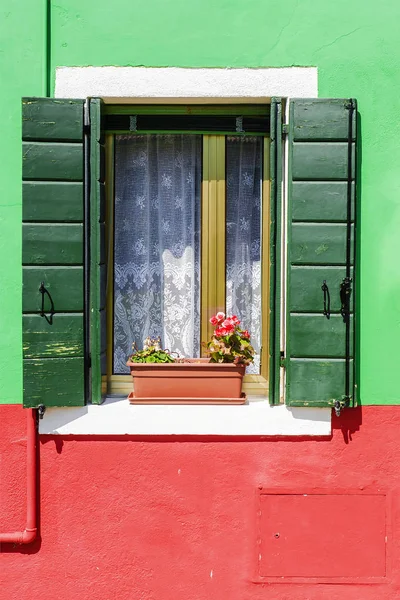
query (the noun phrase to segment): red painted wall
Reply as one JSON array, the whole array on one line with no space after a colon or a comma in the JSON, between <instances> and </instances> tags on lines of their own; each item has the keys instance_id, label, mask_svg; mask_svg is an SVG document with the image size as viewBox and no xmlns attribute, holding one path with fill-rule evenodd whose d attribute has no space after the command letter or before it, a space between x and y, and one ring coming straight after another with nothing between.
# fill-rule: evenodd
<instances>
[{"instance_id":1,"label":"red painted wall","mask_svg":"<svg viewBox=\"0 0 400 600\"><path fill-rule=\"evenodd\" d=\"M367 407L346 412L339 420L335 419L332 439L207 440L190 440L114 438L64 438L42 437L40 445L40 539L31 546L15 548L3 546L0 558L0 600L28 599L87 600L257 600L265 597L271 600L395 600L400 597L400 443L400 407ZM380 489L388 493L388 572L384 583L362 584L256 583L258 485L268 488L284 488L298 492L318 488L334 490ZM3 531L23 528L25 524L25 414L19 406L0 407L0 442L1 464L0 526ZM346 541L338 537L335 551L340 552Z\"/></svg>"}]
</instances>

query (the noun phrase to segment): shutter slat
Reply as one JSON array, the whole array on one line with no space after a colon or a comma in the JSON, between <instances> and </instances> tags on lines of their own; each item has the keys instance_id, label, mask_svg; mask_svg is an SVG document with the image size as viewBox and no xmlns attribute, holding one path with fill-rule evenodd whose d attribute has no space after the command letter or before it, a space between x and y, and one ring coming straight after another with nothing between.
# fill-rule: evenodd
<instances>
[{"instance_id":1,"label":"shutter slat","mask_svg":"<svg viewBox=\"0 0 400 600\"><path fill-rule=\"evenodd\" d=\"M313 142L309 143L297 142L293 147L292 177L294 181L299 180L346 180L348 173L348 148L347 143L343 142ZM354 158L352 164L352 177L354 177ZM353 155L354 153L354 144L353 146Z\"/></svg>"},{"instance_id":2,"label":"shutter slat","mask_svg":"<svg viewBox=\"0 0 400 600\"><path fill-rule=\"evenodd\" d=\"M329 282L329 287L331 291L331 312L339 312L341 307L340 297L337 291L346 275L346 271L345 267L317 266L313 267L303 266L293 266L290 271L289 280L288 307L291 312L323 312L323 294L321 288L322 282L325 280Z\"/></svg>"},{"instance_id":3,"label":"shutter slat","mask_svg":"<svg viewBox=\"0 0 400 600\"><path fill-rule=\"evenodd\" d=\"M65 182L61 181L57 182L41 181L27 181L23 183L23 218L24 222L40 221L44 222L55 221L66 221L70 222L83 221L83 182Z\"/></svg>"},{"instance_id":4,"label":"shutter slat","mask_svg":"<svg viewBox=\"0 0 400 600\"><path fill-rule=\"evenodd\" d=\"M33 407L43 404L46 406L75 406L83 404L84 392L84 357L80 358L37 358L24 360L24 366L23 370L24 380L24 407Z\"/></svg>"},{"instance_id":5,"label":"shutter slat","mask_svg":"<svg viewBox=\"0 0 400 600\"><path fill-rule=\"evenodd\" d=\"M82 357L84 353L83 342L83 314L57 314L57 318L53 318L53 323L50 325L47 320L37 314L31 315L27 314L23 316L23 323L24 341L23 352L24 358L71 357Z\"/></svg>"},{"instance_id":6,"label":"shutter slat","mask_svg":"<svg viewBox=\"0 0 400 600\"><path fill-rule=\"evenodd\" d=\"M297 313L291 313L289 325L291 336L291 355L294 357L310 357L345 358L345 349L343 343L343 320L341 314L331 314L329 321L323 314L317 315L313 315ZM316 327L318 328L318 336L315 335ZM353 352L353 343L349 351Z\"/></svg>"},{"instance_id":7,"label":"shutter slat","mask_svg":"<svg viewBox=\"0 0 400 600\"><path fill-rule=\"evenodd\" d=\"M83 177L83 146L79 143L56 143L34 142L23 142L23 162L22 171L24 180L51 180L82 181Z\"/></svg>"},{"instance_id":8,"label":"shutter slat","mask_svg":"<svg viewBox=\"0 0 400 600\"><path fill-rule=\"evenodd\" d=\"M347 218L347 182L343 181L318 182L318 181L296 181L292 183L292 221L315 222L328 220L334 222L346 222ZM354 221L354 198L355 188L353 183L352 190L352 207L353 209L351 217Z\"/></svg>"},{"instance_id":9,"label":"shutter slat","mask_svg":"<svg viewBox=\"0 0 400 600\"><path fill-rule=\"evenodd\" d=\"M340 265L346 264L346 244L347 228L346 224L296 223L292 225L292 243L291 252L293 265L308 264L317 264Z\"/></svg>"},{"instance_id":10,"label":"shutter slat","mask_svg":"<svg viewBox=\"0 0 400 600\"><path fill-rule=\"evenodd\" d=\"M83 258L83 224L58 224L41 223L39 224L23 224L23 264L45 264L49 265L56 264L60 265L71 264L82 264Z\"/></svg>"},{"instance_id":11,"label":"shutter slat","mask_svg":"<svg viewBox=\"0 0 400 600\"><path fill-rule=\"evenodd\" d=\"M41 308L42 297L39 288L42 281L49 291L52 297L57 312L83 312L83 267L63 267L57 266L33 267L25 266L23 269L23 312L40 312ZM45 307L49 306L49 300L45 297Z\"/></svg>"},{"instance_id":12,"label":"shutter slat","mask_svg":"<svg viewBox=\"0 0 400 600\"><path fill-rule=\"evenodd\" d=\"M305 139L310 140L321 140L328 141L343 140L347 142L348 138L348 111L350 102L346 99L303 99L292 101L291 111L292 131L293 142ZM354 126L352 139L355 139L355 128Z\"/></svg>"},{"instance_id":13,"label":"shutter slat","mask_svg":"<svg viewBox=\"0 0 400 600\"><path fill-rule=\"evenodd\" d=\"M77 100L38 98L25 98L22 103L23 107L22 126L22 136L24 140L46 140L81 141L83 138L83 123L82 100Z\"/></svg>"},{"instance_id":14,"label":"shutter slat","mask_svg":"<svg viewBox=\"0 0 400 600\"><path fill-rule=\"evenodd\" d=\"M317 359L292 358L289 362L290 378L287 382L287 395L290 399L289 405L294 406L315 406L320 407L329 406L333 406L336 400L344 395L346 362L344 359L336 359L324 358L323 360ZM351 386L353 386L353 361L350 361Z\"/></svg>"},{"instance_id":15,"label":"shutter slat","mask_svg":"<svg viewBox=\"0 0 400 600\"><path fill-rule=\"evenodd\" d=\"M354 288L356 172L356 114L354 101L348 100L294 99L290 104L289 141L288 234L288 278L285 363L286 371L286 403L293 406L334 406L338 409L344 405L354 404ZM341 312L341 286L347 276L352 276L349 315L344 318Z\"/></svg>"}]
</instances>

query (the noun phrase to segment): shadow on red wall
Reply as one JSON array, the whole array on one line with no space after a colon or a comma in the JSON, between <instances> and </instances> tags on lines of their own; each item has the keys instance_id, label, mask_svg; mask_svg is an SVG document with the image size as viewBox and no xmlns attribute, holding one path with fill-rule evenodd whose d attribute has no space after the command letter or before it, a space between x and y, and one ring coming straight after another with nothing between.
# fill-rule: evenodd
<instances>
[{"instance_id":1,"label":"shadow on red wall","mask_svg":"<svg viewBox=\"0 0 400 600\"><path fill-rule=\"evenodd\" d=\"M353 435L359 431L362 424L362 406L357 406L359 407L348 409L344 409L339 417L336 416L334 411L332 411L332 430L341 430L343 437L344 443L349 444L353 439Z\"/></svg>"}]
</instances>

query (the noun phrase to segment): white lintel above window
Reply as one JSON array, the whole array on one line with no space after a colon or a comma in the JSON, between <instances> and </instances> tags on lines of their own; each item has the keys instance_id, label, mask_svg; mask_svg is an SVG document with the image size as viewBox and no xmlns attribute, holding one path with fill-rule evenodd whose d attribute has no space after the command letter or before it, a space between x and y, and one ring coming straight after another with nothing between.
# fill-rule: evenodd
<instances>
[{"instance_id":1,"label":"white lintel above window","mask_svg":"<svg viewBox=\"0 0 400 600\"><path fill-rule=\"evenodd\" d=\"M172 67L164 68L142 67L89 66L87 67L57 67L56 72L55 97L77 98L100 97L106 102L117 103L201 103L257 103L268 102L271 97L318 97L317 67L300 67L239 69L219 68L186 68Z\"/></svg>"}]
</instances>

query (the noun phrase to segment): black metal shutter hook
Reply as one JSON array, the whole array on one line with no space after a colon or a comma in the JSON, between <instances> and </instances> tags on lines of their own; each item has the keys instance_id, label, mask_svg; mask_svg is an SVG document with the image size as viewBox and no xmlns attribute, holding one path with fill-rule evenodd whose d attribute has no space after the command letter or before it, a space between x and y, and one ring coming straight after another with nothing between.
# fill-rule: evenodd
<instances>
[{"instance_id":1,"label":"black metal shutter hook","mask_svg":"<svg viewBox=\"0 0 400 600\"><path fill-rule=\"evenodd\" d=\"M328 286L326 282L326 280L324 280L322 285L321 288L323 292L324 296L323 302L324 306L323 313L324 315L329 321L331 312L330 307L330 294Z\"/></svg>"},{"instance_id":2,"label":"black metal shutter hook","mask_svg":"<svg viewBox=\"0 0 400 600\"><path fill-rule=\"evenodd\" d=\"M44 282L41 282L39 289L39 290L42 295L42 299L40 316L45 318L47 322L51 325L52 325L53 321L53 315L55 314L54 303L52 298L49 292L46 287L45 288ZM50 301L51 305L49 313L49 316L45 314L44 303L45 295L46 293Z\"/></svg>"}]
</instances>

